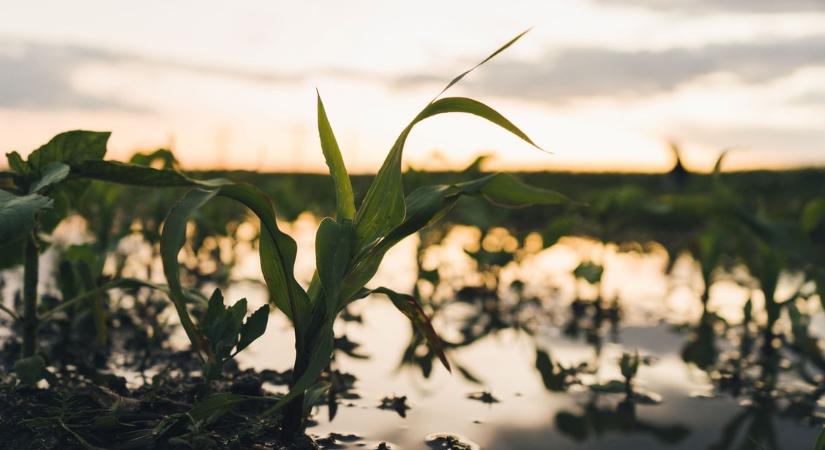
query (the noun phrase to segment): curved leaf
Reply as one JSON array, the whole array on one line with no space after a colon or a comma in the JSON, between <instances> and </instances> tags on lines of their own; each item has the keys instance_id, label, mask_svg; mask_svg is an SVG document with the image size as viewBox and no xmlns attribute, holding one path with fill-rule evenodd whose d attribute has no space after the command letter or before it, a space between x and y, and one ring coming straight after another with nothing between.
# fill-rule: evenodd
<instances>
[{"instance_id":1,"label":"curved leaf","mask_svg":"<svg viewBox=\"0 0 825 450\"><path fill-rule=\"evenodd\" d=\"M182 288L180 281L178 254L185 243L186 237L186 226L193 213L217 194L217 190L192 189L172 208L165 220L160 240L160 252L164 271L170 291L170 296L180 318L183 327L194 348L199 354L208 351L208 346L192 321L186 308L187 297Z\"/></svg>"},{"instance_id":2,"label":"curved leaf","mask_svg":"<svg viewBox=\"0 0 825 450\"><path fill-rule=\"evenodd\" d=\"M485 119L509 131L535 147L539 148L527 135L498 112L479 101L462 97L449 97L434 101L426 106L400 134L371 185L357 213L355 222L359 248L363 248L385 235L388 231L402 222L405 214L404 196L401 175L401 161L405 142L413 127L424 119L440 114L454 112L472 114Z\"/></svg>"},{"instance_id":3,"label":"curved leaf","mask_svg":"<svg viewBox=\"0 0 825 450\"><path fill-rule=\"evenodd\" d=\"M220 195L238 201L254 212L261 222L260 253L263 274L272 300L278 307L300 327L308 322L311 308L307 294L294 278L294 267L297 250L297 245L291 237L280 231L277 225L274 209L269 198L257 188L248 184L239 183L220 187Z\"/></svg>"},{"instance_id":4,"label":"curved leaf","mask_svg":"<svg viewBox=\"0 0 825 450\"><path fill-rule=\"evenodd\" d=\"M142 165L123 163L115 161L102 161L85 161L72 165L73 175L84 178L93 179L122 184L153 187L193 187L214 188L230 184L228 180L223 179L201 180L195 180L176 170L158 169Z\"/></svg>"},{"instance_id":5,"label":"curved leaf","mask_svg":"<svg viewBox=\"0 0 825 450\"><path fill-rule=\"evenodd\" d=\"M499 54L508 48L531 30L527 29L517 35L480 62L471 68L462 73L450 81L435 98L439 97L451 87L463 79L467 75Z\"/></svg>"},{"instance_id":6,"label":"curved leaf","mask_svg":"<svg viewBox=\"0 0 825 450\"><path fill-rule=\"evenodd\" d=\"M512 206L525 206L535 204L552 204L570 202L569 198L555 191L542 189L530 186L507 174L493 174L471 181L454 185L440 185L424 186L413 191L406 199L407 209L405 218L396 226L390 230L382 240L359 252L344 282L341 297L347 300L339 304L339 311L352 300L352 296L367 283L375 274L385 253L401 240L443 217L462 195L480 195L491 201Z\"/></svg>"},{"instance_id":7,"label":"curved leaf","mask_svg":"<svg viewBox=\"0 0 825 450\"><path fill-rule=\"evenodd\" d=\"M216 195L230 198L239 202L251 210L261 222L260 253L262 270L272 301L291 319L300 325L306 323L310 312L309 303L305 292L295 279L293 273L297 247L293 239L279 230L277 226L274 210L268 197L252 185L246 184L223 184L216 190L193 189L173 208L166 220L161 238L161 254L170 289L177 304L185 299L179 279L179 268L176 256L185 242L185 226L192 214L210 199ZM218 183L229 183L224 181L214 181Z\"/></svg>"}]
</instances>

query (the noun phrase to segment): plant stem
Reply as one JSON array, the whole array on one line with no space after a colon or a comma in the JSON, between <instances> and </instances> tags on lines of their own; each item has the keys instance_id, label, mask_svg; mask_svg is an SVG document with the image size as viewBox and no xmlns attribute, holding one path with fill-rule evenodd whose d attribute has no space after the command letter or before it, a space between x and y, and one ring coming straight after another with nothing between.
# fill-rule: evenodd
<instances>
[{"instance_id":1,"label":"plant stem","mask_svg":"<svg viewBox=\"0 0 825 450\"><path fill-rule=\"evenodd\" d=\"M283 426L287 433L292 437L296 437L304 433L305 426L304 407L305 395L302 393L293 399L285 406L284 415L284 422ZM293 369L292 380L290 384L290 390L292 390L295 383L299 380L306 370L310 355L307 354L307 348L301 335L296 328L296 355Z\"/></svg>"},{"instance_id":2,"label":"plant stem","mask_svg":"<svg viewBox=\"0 0 825 450\"><path fill-rule=\"evenodd\" d=\"M22 357L24 358L33 356L36 350L37 344L37 338L38 318L36 313L37 307L37 296L39 261L39 250L36 238L35 232L32 232L26 241L24 255L24 274L23 297L24 306L23 321L23 334Z\"/></svg>"}]
</instances>

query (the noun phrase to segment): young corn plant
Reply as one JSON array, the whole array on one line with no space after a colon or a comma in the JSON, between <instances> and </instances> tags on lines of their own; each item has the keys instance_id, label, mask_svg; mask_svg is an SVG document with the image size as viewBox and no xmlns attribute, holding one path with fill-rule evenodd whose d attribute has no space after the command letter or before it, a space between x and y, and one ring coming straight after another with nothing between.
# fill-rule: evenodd
<instances>
[{"instance_id":1,"label":"young corn plant","mask_svg":"<svg viewBox=\"0 0 825 450\"><path fill-rule=\"evenodd\" d=\"M49 233L70 213L80 197L89 186L88 179L77 172L76 168L90 162L103 163L109 133L77 130L59 134L24 159L16 151L6 154L10 171L0 173L0 264L1 268L23 264L22 312L0 305L1 310L22 326L20 359L14 368L23 382L37 381L46 363L37 352L38 329L54 315L71 307L87 304L94 320L96 345L104 345L107 340L104 294L110 289L121 287L138 287L149 284L130 279L107 279L102 276L102 259L84 258L72 266L73 276L77 277L78 285L71 296L65 296L59 304L45 311L39 303L38 284L40 250L50 243L42 236Z\"/></svg>"},{"instance_id":2,"label":"young corn plant","mask_svg":"<svg viewBox=\"0 0 825 450\"><path fill-rule=\"evenodd\" d=\"M64 296L57 305L46 309L39 301L38 286L40 250L49 244L48 234L69 214L80 212L88 217L99 238L108 231L95 229L108 223L107 215L85 211L80 202L100 186L89 186L91 180L156 188L168 188L200 186L210 188L232 184L225 180L196 181L175 170L160 170L147 166L152 159L125 164L104 159L109 133L76 130L59 134L25 158L16 152L7 154L10 170L0 173L0 268L23 264L22 312L0 305L0 310L21 325L22 335L20 359L14 367L19 377L25 384L33 384L45 375L45 360L38 353L38 330L47 320L78 306L87 305L94 318L96 345L104 345L107 339L105 297L107 291L117 288L150 288L163 291L176 300L207 302L198 292L184 290L177 285L174 291L142 280L104 275L102 271L107 252L106 239L99 239L97 252L90 247L84 247L80 257L68 258L74 261L68 272L75 285L73 289L63 289ZM228 309L223 308L222 298L218 291L208 303L202 331L183 319L189 316L181 314L184 326L191 338L208 343L204 370L207 380L215 378L226 361L264 332L269 307L258 310L244 324L245 300ZM245 193L249 187L226 187L227 191ZM179 313L185 312L185 303L174 301Z\"/></svg>"},{"instance_id":3,"label":"young corn plant","mask_svg":"<svg viewBox=\"0 0 825 450\"><path fill-rule=\"evenodd\" d=\"M535 146L528 136L498 112L481 102L465 97L440 97L444 92L471 71L508 47L521 37L522 33L500 48L478 65L452 80L438 96L427 104L402 131L396 140L358 208L345 164L319 94L317 98L318 128L322 150L335 188L336 214L321 221L316 236L316 270L306 291L296 280L293 272L297 247L293 239L279 230L272 205L268 198L251 186L221 182L203 183L186 194L170 213L165 223L161 239L161 252L168 283L185 328L197 351L208 350L207 340L189 318L185 306L187 300L178 277L178 253L185 241L185 224L200 207L216 195L230 197L243 203L255 212L261 222L260 247L261 265L271 302L291 320L294 328L296 353L290 390L267 413L284 415L284 429L296 435L304 433L306 418L319 376L330 363L334 340L333 325L337 316L350 304L371 294L382 294L388 297L400 312L407 316L448 370L450 366L441 342L423 309L414 297L382 287L366 289L388 250L406 237L441 218L464 196L482 197L501 205L515 207L536 204L552 204L565 202L567 198L558 193L529 186L509 175L498 173L455 184L421 186L405 196L402 181L402 158L406 140L415 126L427 118L446 113L472 114L487 120Z\"/></svg>"}]
</instances>

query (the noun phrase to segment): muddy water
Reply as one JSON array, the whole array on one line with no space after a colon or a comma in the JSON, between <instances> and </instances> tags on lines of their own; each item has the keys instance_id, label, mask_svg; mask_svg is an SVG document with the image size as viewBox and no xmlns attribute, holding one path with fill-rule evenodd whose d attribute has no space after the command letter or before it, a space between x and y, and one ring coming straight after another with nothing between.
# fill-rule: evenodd
<instances>
[{"instance_id":1,"label":"muddy water","mask_svg":"<svg viewBox=\"0 0 825 450\"><path fill-rule=\"evenodd\" d=\"M333 421L329 420L327 407L316 407L310 432L321 439L328 448L375 448L383 441L391 448L580 449L640 449L811 448L819 429L807 420L790 419L783 411L788 407L781 391L773 403L754 398L747 390L737 397L717 393L713 380L719 373L703 371L684 361L682 354L703 311L697 295L702 286L695 261L680 257L670 275L665 275L667 253L653 245L647 253L623 252L584 240L565 239L549 249L520 251L517 261L500 269L502 303L515 302L506 286L516 279L524 283L523 297L539 298L538 306L526 311L529 332L505 327L468 345L448 351L451 362L474 376L473 382L456 370L451 374L434 362L431 376L425 378L418 367L402 366L402 355L413 334L409 322L384 299L368 298L356 304L352 312L363 317L362 323L340 321L336 326L336 333L362 345L357 351L369 359L358 359L337 353L334 368L356 376L355 390L359 398L343 400ZM484 277L465 252L478 246L478 230L458 228L420 257L425 269L438 269L442 283L433 296L441 304L449 303L461 287L479 283ZM574 279L571 272L581 260L595 260L606 266L600 294L621 307L621 320L615 330L605 325L589 342L584 331L574 338L565 333L574 297L593 298L598 290ZM242 367L283 370L290 368L294 355L291 329L282 314L275 313L264 336L237 357ZM734 325L742 321L742 305L751 297L757 317L761 316L761 295L747 284L747 275L735 272L712 285L709 308ZM418 280L418 241L411 237L390 252L370 287L386 286L401 292L411 292ZM634 387L662 400L657 404L637 404L632 414L622 404L623 394L595 393L586 386L621 379L618 361L624 351L638 351L648 363L640 366ZM581 375L578 383L560 391L549 391L536 364L538 350L566 368L585 363L593 372ZM314 267L312 243L318 220L306 216L285 228L298 242L297 278L308 281ZM450 305L437 313L434 325L448 341L457 340L456 328L474 310L465 305ZM224 293L228 301L246 297L253 307L265 301L265 292L259 283L239 280ZM240 245L240 263L233 268L233 280L260 279L257 255ZM812 300L811 334L825 338L825 318ZM406 397L405 418L394 410L377 408L384 397ZM788 274L782 279L777 297L783 299L798 287L799 278ZM715 335L719 354L736 351L736 341ZM137 246L136 275L142 276L149 253ZM784 375L783 390L806 389L799 380ZM160 264L155 260L153 274L161 276ZM452 438L466 445L447 445ZM48 264L44 264L42 280L47 278ZM824 405L818 404L816 413L821 416Z\"/></svg>"},{"instance_id":2,"label":"muddy water","mask_svg":"<svg viewBox=\"0 0 825 450\"><path fill-rule=\"evenodd\" d=\"M566 240L546 251L529 255L502 269L501 281L524 280L526 292L541 298L543 317L539 317L532 335L507 328L449 353L452 362L471 372L478 380L474 382L435 365L430 378L423 377L419 368L400 365L402 354L412 335L408 321L386 301L372 297L358 304L354 312L363 316L363 323L339 323L337 332L362 345L359 352L370 356L369 360L337 355L334 367L357 376L355 390L361 398L344 401L331 422L326 407L316 407L312 435L337 437L335 448L375 448L380 441L392 444L390 448L451 448L442 444L424 442L436 433L450 433L469 445L465 448L510 449L784 448L795 449L811 448L819 428L777 413L785 406L781 399L772 407L760 407L748 396L715 395L711 375L685 362L681 355L691 333L675 325L695 323L701 314L697 293L701 286L694 261L681 259L670 277L663 275L667 256L661 251L625 254L581 240ZM594 393L580 384L559 393L547 390L535 365L538 348L566 366L585 362L596 368L595 373L581 377L586 385L621 378L618 361L623 351L636 350L650 362L640 368L635 387L661 396L661 404L636 406L632 419L619 405L624 395ZM582 258L600 258L606 268L602 291L605 298L618 299L624 316L617 330L603 333L600 346L561 333L575 292L586 295L588 286L579 286L569 273ZM473 281L473 265L462 251L475 240L472 230L457 230L439 246L429 249L423 261L431 267L439 267L445 284L458 286ZM239 357L241 364L262 368L286 369L293 358L291 335L284 317L277 315L265 336ZM409 293L416 282L416 241L408 240L390 254L371 286L385 285ZM711 291L711 308L733 324L742 319L742 305L750 296L759 312L760 295L730 278L716 283ZM382 397L406 395L406 418L392 410L378 409ZM236 284L228 298L244 296L261 301L263 291L253 284ZM301 237L315 228L298 222L292 230L307 256L311 239ZM450 314L438 315L435 326L449 337L452 324ZM298 259L298 273L308 280L312 261ZM797 279L786 275L779 292L792 292ZM820 313L813 317L812 333L821 335L823 319ZM496 402L488 403L467 397L479 393L489 393ZM734 350L733 344L719 338L719 350ZM255 270L253 263L241 270Z\"/></svg>"}]
</instances>

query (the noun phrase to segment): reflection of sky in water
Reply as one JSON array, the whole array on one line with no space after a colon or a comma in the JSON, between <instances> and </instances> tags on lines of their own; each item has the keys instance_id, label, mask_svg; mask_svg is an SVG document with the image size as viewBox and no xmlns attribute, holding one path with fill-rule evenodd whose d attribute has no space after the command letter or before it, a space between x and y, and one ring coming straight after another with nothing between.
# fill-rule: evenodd
<instances>
[{"instance_id":1,"label":"reflection of sky in water","mask_svg":"<svg viewBox=\"0 0 825 450\"><path fill-rule=\"evenodd\" d=\"M748 410L729 397L705 398L713 389L707 374L684 363L679 354L688 336L668 325L695 321L701 312L696 292L701 285L692 260L680 259L671 278L662 275L667 256L661 251L650 254L618 254L613 248L599 249L588 241L567 239L540 254L528 256L519 266L507 266L501 279L526 279L528 292L549 294L551 285L560 289L546 298L559 304L549 308L563 315L575 289L570 272L582 257L602 256L606 266L604 291L609 297L618 296L626 313L618 343L611 343L608 335L598 360L600 369L592 380L601 382L620 377L617 361L624 349L638 349L643 355L656 357L653 365L641 367L636 386L663 395L663 404L656 406L637 405L638 428L631 432L616 428L614 413L619 396L602 395L591 405L592 395L576 387L565 393L547 392L534 365L537 345L565 365L593 360L596 355L592 346L560 336L557 326L544 326L534 338L507 329L449 354L450 358L479 377L483 384L476 385L437 366L429 379L422 378L417 368L399 369L399 360L412 332L407 320L386 301L371 298L355 305L365 318L365 324L340 323L337 331L364 345L361 352L373 356L368 361L339 356L335 366L357 376L356 391L363 397L350 407L341 406L334 421L328 423L326 408L316 409L318 423L310 432L323 435L329 432L355 433L373 441L385 440L409 448L422 448L425 435L440 431L460 434L489 449L597 448L705 448L722 441L726 426ZM290 366L293 356L291 332L283 316L275 316L266 335L238 357L242 365L282 370ZM408 293L414 284L416 242L410 238L389 255L371 286L386 285ZM446 238L442 246L431 249L425 264L442 264L448 283L473 269L460 247L476 240L471 229L460 229ZM712 290L711 304L735 323L741 316L740 309L750 293L732 281L721 281ZM773 418L769 421L782 448L808 448L818 429L794 423L787 419ZM305 216L290 228L303 251L299 253L298 278L308 280L313 261L308 246L315 229L314 220ZM557 427L560 412L582 417L589 407L584 436L579 441ZM382 397L394 394L408 396L409 410L406 418L375 407ZM261 303L263 291L253 284L237 283L226 297L247 296ZM502 402L489 406L465 397L470 393L487 389ZM788 292L794 285L793 277L785 277L779 292ZM734 432L732 437L741 444L748 421ZM671 443L666 436L686 429L688 434ZM239 270L255 272L254 261L249 261L250 266ZM449 326L449 320L438 320L436 327Z\"/></svg>"},{"instance_id":2,"label":"reflection of sky in water","mask_svg":"<svg viewBox=\"0 0 825 450\"><path fill-rule=\"evenodd\" d=\"M371 442L385 440L411 449L422 448L425 435L435 432L458 433L488 449L601 448L632 449L661 447L691 449L722 443L729 425L730 438L740 446L754 417L744 415L754 410L737 405L737 401L726 396L707 398L714 390L707 373L686 364L680 355L689 334L673 329L673 324L695 323L701 313L698 295L701 283L694 260L680 257L670 278L663 275L667 256L661 249L647 254L625 253L581 239L563 239L560 243L539 253L525 255L501 271L503 284L518 278L526 282L525 294L540 297L553 318L543 318L535 336L506 329L449 353L450 360L480 378L480 386L436 365L430 378L424 379L417 368L398 369L401 356L412 334L409 322L386 301L372 298L356 303L355 311L363 314L365 324L339 323L336 331L363 345L359 352L372 356L368 361L338 355L336 368L357 375L356 391L362 398L340 407L334 422L327 422L327 408L316 409L318 424L309 431L321 435L331 432L356 433ZM603 394L596 398L577 385L564 393L548 392L535 365L537 347L566 366L584 362L599 362L596 375L583 375L584 381L603 382L621 377L617 362L624 349L638 349L642 355L656 358L654 364L640 368L636 387L662 395L663 403L657 406L637 405L638 424L634 431L623 430L615 412L619 396ZM574 340L563 336L559 328L569 315L568 307L577 290L585 297L596 293L576 284L570 272L584 258L603 260L606 267L603 290L607 299L618 298L624 312L618 344L606 333L600 355L582 338ZM463 251L478 245L478 230L458 226L439 245L428 248L422 261L428 270L439 266L443 281L454 289L474 281L474 263ZM242 367L283 370L291 366L294 356L291 328L282 314L273 314L266 334L237 357ZM384 285L408 293L416 281L416 236L393 248L370 286ZM762 298L729 278L716 282L711 291L711 306L733 323L740 321L742 304L752 294L758 312ZM818 429L771 416L764 423L758 421L751 432L774 432L782 448L809 448ZM282 226L300 245L296 269L299 281L310 279L314 265L313 239L318 219L304 214L296 222ZM233 268L233 279L260 279L258 256L243 242L238 248L240 263ZM230 300L246 297L254 308L266 299L260 283L243 281L234 283L224 295ZM375 408L382 396L407 395L410 408L404 420L393 412ZM125 241L133 258L146 262L152 258L148 248L139 242ZM781 280L777 297L783 299L797 288L800 279L786 274ZM81 223L70 220L57 232L57 242L69 236L79 239ZM438 315L435 325L449 339L456 318L450 314ZM467 394L488 389L501 402L488 405L467 398ZM825 315L815 314L810 331L821 336L825 327ZM52 269L48 252L41 267L43 289L50 289L47 275ZM559 424L567 420L580 425L578 439ZM15 283L7 283L3 297L10 299ZM728 341L719 340L720 350L734 350ZM185 338L179 328L176 341L184 346ZM159 261L153 273L162 278ZM671 443L673 433L684 435Z\"/></svg>"}]
</instances>

